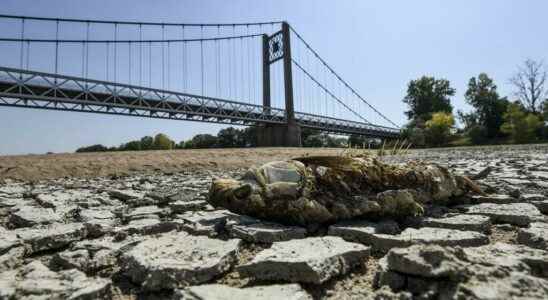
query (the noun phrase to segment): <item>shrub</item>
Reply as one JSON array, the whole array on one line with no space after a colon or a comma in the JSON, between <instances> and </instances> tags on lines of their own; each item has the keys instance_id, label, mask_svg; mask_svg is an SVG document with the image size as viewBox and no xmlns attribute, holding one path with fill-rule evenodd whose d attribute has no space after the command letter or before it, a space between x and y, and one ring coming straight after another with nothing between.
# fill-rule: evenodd
<instances>
[{"instance_id":1,"label":"shrub","mask_svg":"<svg viewBox=\"0 0 548 300\"><path fill-rule=\"evenodd\" d=\"M470 127L466 133L470 139L473 145L474 144L482 144L486 143L488 139L488 135L487 128L481 125L474 125Z\"/></svg>"},{"instance_id":2,"label":"shrub","mask_svg":"<svg viewBox=\"0 0 548 300\"><path fill-rule=\"evenodd\" d=\"M430 120L426 122L426 140L429 145L439 146L447 144L451 137L451 130L455 123L453 115L451 113L441 112L435 112Z\"/></svg>"}]
</instances>

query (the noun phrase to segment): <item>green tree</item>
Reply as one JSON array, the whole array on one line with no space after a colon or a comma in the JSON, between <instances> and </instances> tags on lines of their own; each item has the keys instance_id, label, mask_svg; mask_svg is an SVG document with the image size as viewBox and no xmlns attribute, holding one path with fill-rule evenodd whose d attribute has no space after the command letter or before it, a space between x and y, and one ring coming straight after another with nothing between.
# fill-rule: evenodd
<instances>
[{"instance_id":1,"label":"green tree","mask_svg":"<svg viewBox=\"0 0 548 300\"><path fill-rule=\"evenodd\" d=\"M472 77L469 81L467 90L465 94L465 99L468 104L472 105L475 109L474 115L477 119L477 123L485 128L486 138L492 138L497 137L501 135L500 128L504 121L503 116L507 109L509 102L504 98L500 98L498 93L497 88L492 79L488 77L486 73L482 73L477 77Z\"/></svg>"},{"instance_id":2,"label":"green tree","mask_svg":"<svg viewBox=\"0 0 548 300\"><path fill-rule=\"evenodd\" d=\"M120 145L121 146L117 149L120 151L137 151L142 150L141 148L141 144L139 140L135 141L131 141L127 143Z\"/></svg>"},{"instance_id":3,"label":"green tree","mask_svg":"<svg viewBox=\"0 0 548 300\"><path fill-rule=\"evenodd\" d=\"M192 144L194 148L202 149L207 148L213 148L217 146L217 137L210 134L199 134L195 136L194 136L192 140Z\"/></svg>"},{"instance_id":4,"label":"green tree","mask_svg":"<svg viewBox=\"0 0 548 300\"><path fill-rule=\"evenodd\" d=\"M247 127L241 131L241 133L239 136L240 141L239 142L239 146L242 147L255 147L257 146L258 136L258 128L255 126L250 126L252 127Z\"/></svg>"},{"instance_id":5,"label":"green tree","mask_svg":"<svg viewBox=\"0 0 548 300\"><path fill-rule=\"evenodd\" d=\"M168 136L162 133L158 133L154 138L153 144L153 148L157 150L170 150L174 148L174 144L175 144Z\"/></svg>"},{"instance_id":6,"label":"green tree","mask_svg":"<svg viewBox=\"0 0 548 300\"><path fill-rule=\"evenodd\" d=\"M140 142L141 146L141 150L153 150L154 144L154 138L150 136L145 136L141 138Z\"/></svg>"},{"instance_id":7,"label":"green tree","mask_svg":"<svg viewBox=\"0 0 548 300\"><path fill-rule=\"evenodd\" d=\"M525 143L533 141L535 138L535 133L541 128L542 124L540 117L533 113L527 113L522 105L518 103L511 103L508 107L507 111L504 115L504 122L501 127L501 131L510 135L514 143Z\"/></svg>"},{"instance_id":8,"label":"green tree","mask_svg":"<svg viewBox=\"0 0 548 300\"><path fill-rule=\"evenodd\" d=\"M407 90L407 94L403 100L409 107L409 110L405 112L409 120L416 120L418 119L427 120L431 119L432 113L437 112L452 112L452 106L450 102L450 97L455 95L455 89L450 86L450 81L443 79L436 79L433 77L424 76L418 79L410 81Z\"/></svg>"},{"instance_id":9,"label":"green tree","mask_svg":"<svg viewBox=\"0 0 548 300\"><path fill-rule=\"evenodd\" d=\"M542 105L542 113L544 121L548 122L548 99L544 100L544 101Z\"/></svg>"},{"instance_id":10,"label":"green tree","mask_svg":"<svg viewBox=\"0 0 548 300\"><path fill-rule=\"evenodd\" d=\"M183 149L191 149L195 148L192 140L188 140L184 142Z\"/></svg>"},{"instance_id":11,"label":"green tree","mask_svg":"<svg viewBox=\"0 0 548 300\"><path fill-rule=\"evenodd\" d=\"M240 133L239 130L236 129L232 127L228 127L220 130L217 135L217 142L218 146L222 148L237 147L238 145L238 141Z\"/></svg>"},{"instance_id":12,"label":"green tree","mask_svg":"<svg viewBox=\"0 0 548 300\"><path fill-rule=\"evenodd\" d=\"M348 140L348 144L352 146L352 147L356 147L360 148L365 146L363 145L368 145L368 140L365 136L353 134L349 136Z\"/></svg>"},{"instance_id":13,"label":"green tree","mask_svg":"<svg viewBox=\"0 0 548 300\"><path fill-rule=\"evenodd\" d=\"M324 145L324 141L323 137L319 134L315 135L308 135L304 141L303 142L303 146L306 147L323 147Z\"/></svg>"},{"instance_id":14,"label":"green tree","mask_svg":"<svg viewBox=\"0 0 548 300\"><path fill-rule=\"evenodd\" d=\"M78 148L76 151L77 153L92 152L102 152L109 151L109 148L106 147L100 144L95 144L97 145L93 145L85 147Z\"/></svg>"},{"instance_id":15,"label":"green tree","mask_svg":"<svg viewBox=\"0 0 548 300\"><path fill-rule=\"evenodd\" d=\"M426 122L426 137L427 143L431 145L438 146L445 145L449 140L451 136L451 130L454 126L455 122L452 114L445 112L437 112L432 114L432 118Z\"/></svg>"}]
</instances>

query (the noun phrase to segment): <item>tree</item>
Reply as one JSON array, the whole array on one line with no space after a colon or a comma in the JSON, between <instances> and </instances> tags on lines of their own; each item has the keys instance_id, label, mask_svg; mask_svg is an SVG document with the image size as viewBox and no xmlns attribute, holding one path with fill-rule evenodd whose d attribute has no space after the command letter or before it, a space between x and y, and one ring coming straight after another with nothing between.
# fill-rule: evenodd
<instances>
[{"instance_id":1,"label":"tree","mask_svg":"<svg viewBox=\"0 0 548 300\"><path fill-rule=\"evenodd\" d=\"M528 111L536 113L540 110L541 101L547 95L548 91L546 85L547 73L545 65L542 61L536 61L531 59L527 59L514 75L514 76L510 78L510 82L515 88L515 95Z\"/></svg>"},{"instance_id":2,"label":"tree","mask_svg":"<svg viewBox=\"0 0 548 300\"><path fill-rule=\"evenodd\" d=\"M173 149L175 143L166 135L161 133L157 134L154 138L153 144L153 148L157 150L169 150Z\"/></svg>"},{"instance_id":3,"label":"tree","mask_svg":"<svg viewBox=\"0 0 548 300\"><path fill-rule=\"evenodd\" d=\"M426 122L426 139L428 144L438 146L444 145L448 142L451 135L451 130L455 123L453 115L449 113L441 111L443 112L437 112L432 114L432 118Z\"/></svg>"},{"instance_id":4,"label":"tree","mask_svg":"<svg viewBox=\"0 0 548 300\"><path fill-rule=\"evenodd\" d=\"M239 144L240 147L255 147L257 146L258 136L258 128L255 126L250 126L252 127L247 127L243 130L239 136L240 139Z\"/></svg>"},{"instance_id":5,"label":"tree","mask_svg":"<svg viewBox=\"0 0 548 300\"><path fill-rule=\"evenodd\" d=\"M348 139L348 144L352 146L352 147L356 147L360 148L365 146L363 145L368 145L368 140L365 136L361 135L351 134Z\"/></svg>"},{"instance_id":6,"label":"tree","mask_svg":"<svg viewBox=\"0 0 548 300\"><path fill-rule=\"evenodd\" d=\"M548 99L547 99L545 100L544 101L542 107L542 113L544 121L548 122Z\"/></svg>"},{"instance_id":7,"label":"tree","mask_svg":"<svg viewBox=\"0 0 548 300\"><path fill-rule=\"evenodd\" d=\"M227 148L240 146L240 136L241 134L239 130L232 127L228 127L220 130L217 135L217 143L219 147L223 148Z\"/></svg>"},{"instance_id":8,"label":"tree","mask_svg":"<svg viewBox=\"0 0 548 300\"><path fill-rule=\"evenodd\" d=\"M323 137L319 134L315 135L308 135L304 141L303 142L303 146L306 147L323 147L324 145L324 141Z\"/></svg>"},{"instance_id":9,"label":"tree","mask_svg":"<svg viewBox=\"0 0 548 300\"><path fill-rule=\"evenodd\" d=\"M213 148L218 145L217 144L217 137L210 134L199 134L195 136L194 136L192 140L192 144L194 148L202 149L205 148Z\"/></svg>"},{"instance_id":10,"label":"tree","mask_svg":"<svg viewBox=\"0 0 548 300\"><path fill-rule=\"evenodd\" d=\"M77 153L92 152L102 152L109 151L109 148L106 147L100 144L95 144L97 145L93 145L85 147L78 148L76 151Z\"/></svg>"},{"instance_id":11,"label":"tree","mask_svg":"<svg viewBox=\"0 0 548 300\"><path fill-rule=\"evenodd\" d=\"M476 112L472 112L466 113L462 111L458 110L460 111L457 111L457 116L460 121L464 126L465 129L468 129L474 126L478 125L478 116Z\"/></svg>"},{"instance_id":12,"label":"tree","mask_svg":"<svg viewBox=\"0 0 548 300\"><path fill-rule=\"evenodd\" d=\"M507 111L504 115L504 122L500 130L510 135L514 143L524 143L534 141L536 131L542 126L542 122L539 116L533 113L527 113L520 103L511 103L508 107Z\"/></svg>"},{"instance_id":13,"label":"tree","mask_svg":"<svg viewBox=\"0 0 548 300\"><path fill-rule=\"evenodd\" d=\"M152 150L154 146L154 138L150 136L145 136L141 138L140 142L141 146L141 150Z\"/></svg>"},{"instance_id":14,"label":"tree","mask_svg":"<svg viewBox=\"0 0 548 300\"><path fill-rule=\"evenodd\" d=\"M471 118L476 118L477 124L485 128L486 137L489 138L500 136L500 127L503 122L503 117L508 105L508 101L504 98L500 98L497 91L497 87L494 83L492 79L488 77L486 73L482 73L477 77L472 77L469 81L467 90L465 94L465 101L476 109L472 115L464 116L470 118L466 121L472 121Z\"/></svg>"},{"instance_id":15,"label":"tree","mask_svg":"<svg viewBox=\"0 0 548 300\"><path fill-rule=\"evenodd\" d=\"M403 100L409 107L409 111L405 112L409 120L415 120L420 119L425 120L429 120L434 112L452 112L452 106L450 102L450 97L455 95L455 89L451 87L449 81L444 79L436 79L433 77L424 76L419 79L410 81L408 85L407 94Z\"/></svg>"},{"instance_id":16,"label":"tree","mask_svg":"<svg viewBox=\"0 0 548 300\"><path fill-rule=\"evenodd\" d=\"M131 141L127 143L120 145L121 146L117 149L120 151L137 151L142 150L141 147L141 143L138 139L137 141Z\"/></svg>"},{"instance_id":17,"label":"tree","mask_svg":"<svg viewBox=\"0 0 548 300\"><path fill-rule=\"evenodd\" d=\"M191 149L195 148L192 140L188 140L184 142L183 149Z\"/></svg>"}]
</instances>

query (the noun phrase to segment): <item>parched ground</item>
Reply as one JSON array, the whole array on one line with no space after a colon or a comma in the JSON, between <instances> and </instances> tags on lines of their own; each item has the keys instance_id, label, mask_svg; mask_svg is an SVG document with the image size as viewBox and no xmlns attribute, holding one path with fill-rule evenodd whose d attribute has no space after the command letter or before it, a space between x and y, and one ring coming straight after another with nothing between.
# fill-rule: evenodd
<instances>
[{"instance_id":1,"label":"parched ground","mask_svg":"<svg viewBox=\"0 0 548 300\"><path fill-rule=\"evenodd\" d=\"M51 154L43 155L32 155L0 156L0 179L34 180L51 179L66 177L84 177L88 178L104 176L145 173L161 171L166 172L174 172L198 169L219 170L225 169L244 168L254 164L259 164L273 160L282 160L305 155L331 155L341 153L345 149L305 148L250 148L246 149L213 149L191 150L153 151L123 152L86 153Z\"/></svg>"},{"instance_id":2,"label":"parched ground","mask_svg":"<svg viewBox=\"0 0 548 300\"><path fill-rule=\"evenodd\" d=\"M250 165L308 155L342 155L342 149L273 148L192 150L12 156L0 157L0 299L38 298L119 299L252 299L269 296L273 299L534 299L548 299L548 145L485 147L412 150L406 155L381 157L387 162L397 163L419 159L446 166L453 172L474 177L487 196L468 196L447 207L427 207L426 216L408 220L386 220L356 224L351 229L339 224L312 229L268 223L212 207L207 202L207 192L213 177L236 177ZM275 261L259 264L273 257ZM284 245L272 240L285 240Z\"/></svg>"}]
</instances>

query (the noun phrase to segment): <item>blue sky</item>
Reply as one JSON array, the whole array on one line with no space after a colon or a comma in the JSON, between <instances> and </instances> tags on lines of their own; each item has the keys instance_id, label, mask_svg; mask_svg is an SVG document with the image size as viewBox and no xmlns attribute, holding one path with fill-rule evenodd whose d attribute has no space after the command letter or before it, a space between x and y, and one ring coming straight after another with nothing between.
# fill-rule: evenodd
<instances>
[{"instance_id":1,"label":"blue sky","mask_svg":"<svg viewBox=\"0 0 548 300\"><path fill-rule=\"evenodd\" d=\"M318 0L234 1L180 1L102 0L86 1L64 0L3 0L0 13L9 14L47 17L201 23L222 22L250 22L270 20L286 20L302 34L327 62L367 99L398 124L404 124L406 107L402 102L408 81L426 75L449 79L458 92L452 101L456 109L468 110L463 97L469 78L485 71L496 80L501 95L511 96L512 88L507 81L520 63L528 57L546 61L548 57L548 41L546 37L548 1L475 1L471 0L451 1L322 1ZM188 139L198 133L215 133L224 126L204 123L175 121L0 107L0 154L15 154L55 152L71 152L80 146L100 143L111 146L147 135L164 132L177 141Z\"/></svg>"}]
</instances>

